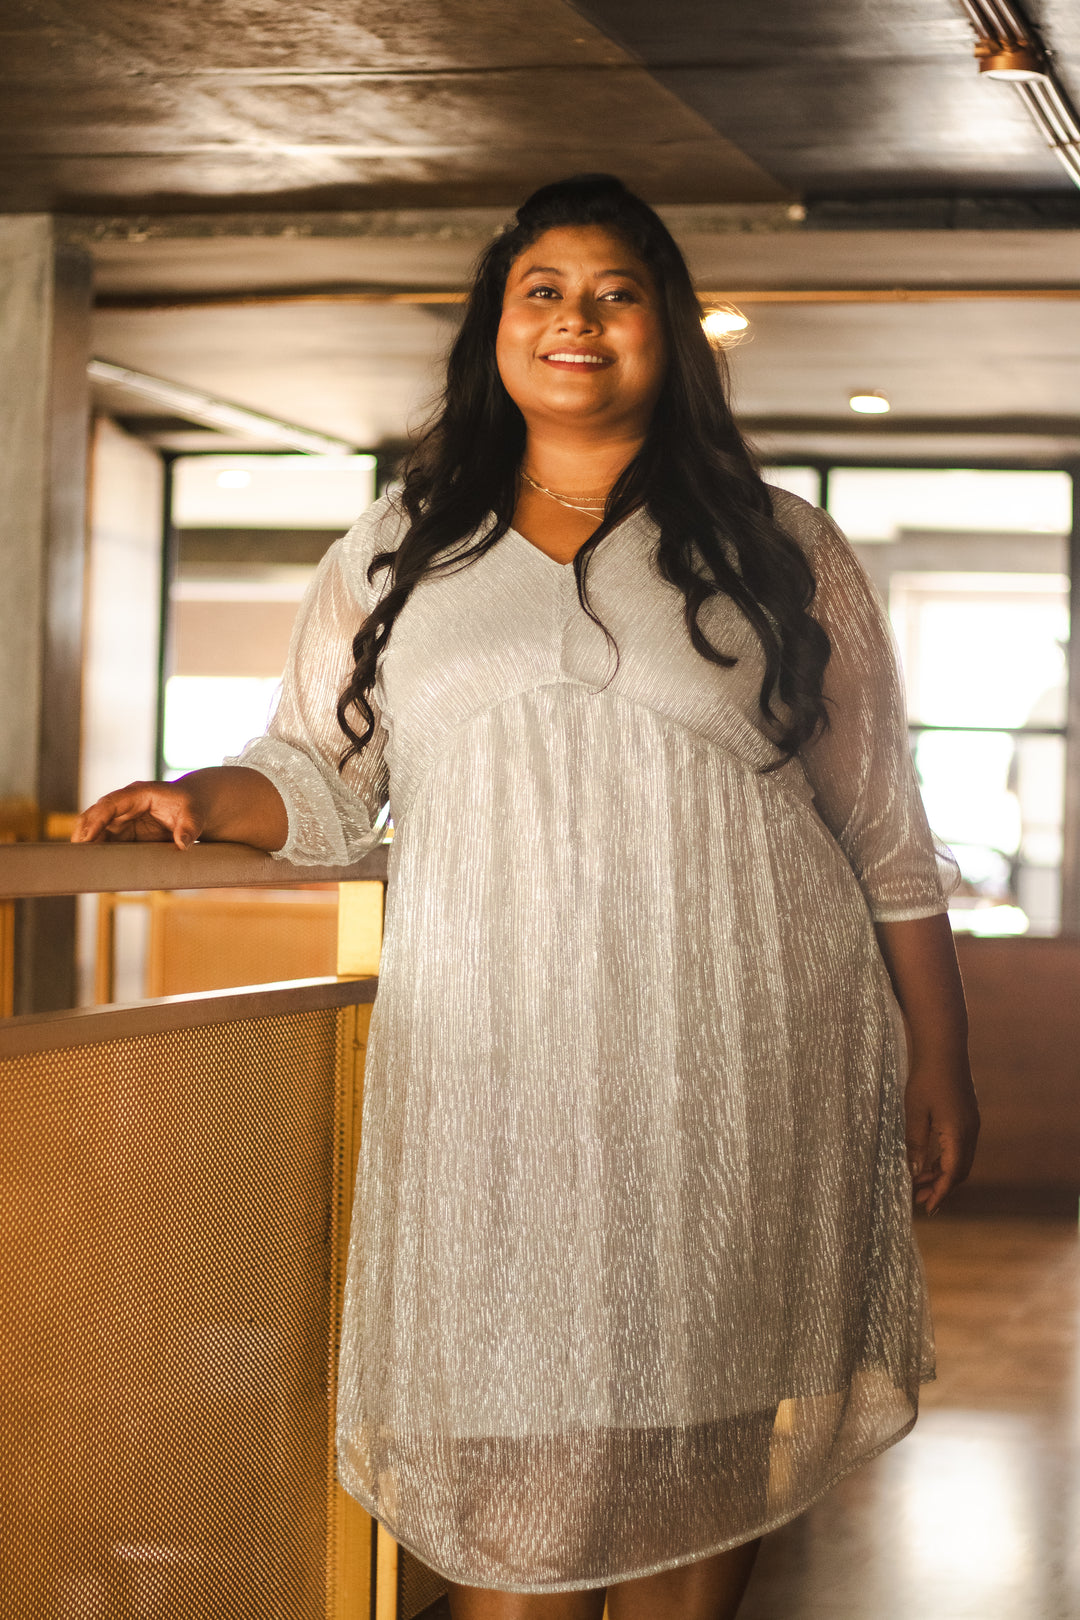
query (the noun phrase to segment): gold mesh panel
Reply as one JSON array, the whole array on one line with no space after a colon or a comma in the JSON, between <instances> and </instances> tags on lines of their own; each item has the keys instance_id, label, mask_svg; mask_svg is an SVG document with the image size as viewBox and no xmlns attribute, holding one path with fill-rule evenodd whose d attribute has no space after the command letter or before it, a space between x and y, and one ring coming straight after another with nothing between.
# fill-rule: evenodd
<instances>
[{"instance_id":1,"label":"gold mesh panel","mask_svg":"<svg viewBox=\"0 0 1080 1620\"><path fill-rule=\"evenodd\" d=\"M329 1376L334 1336L332 1234L335 1218L335 1053L339 1014L319 1011L165 1033L4 1061L0 1263L5 1310L0 1335L0 1607L4 1619L111 1620L324 1620L327 1605Z\"/></svg>"}]
</instances>

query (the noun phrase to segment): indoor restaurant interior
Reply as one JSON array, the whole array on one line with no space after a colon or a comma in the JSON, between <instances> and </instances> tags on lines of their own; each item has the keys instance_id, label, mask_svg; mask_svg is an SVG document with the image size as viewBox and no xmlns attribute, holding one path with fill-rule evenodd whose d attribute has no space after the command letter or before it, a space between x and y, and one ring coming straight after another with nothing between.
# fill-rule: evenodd
<instances>
[{"instance_id":1,"label":"indoor restaurant interior","mask_svg":"<svg viewBox=\"0 0 1080 1620\"><path fill-rule=\"evenodd\" d=\"M297 609L326 549L397 479L435 398L475 261L534 187L584 170L615 173L657 209L688 259L710 341L727 356L736 418L770 483L826 510L847 536L889 615L906 690L910 747L929 823L960 869L948 912L966 991L983 1132L974 1171L936 1218L914 1222L934 1315L939 1366L913 1431L766 1538L740 1615L758 1620L1080 1620L1080 652L1068 631L1080 573L1080 11L1067 0L770 0L750 8L724 0L435 0L206 5L206 0L8 0L0 9L0 548L0 1074L4 1088L0 1493L0 1620L436 1620L450 1615L445 1581L341 1489L333 1461L336 1356L369 1023L378 979L391 818L379 845L351 869L293 865L241 844L71 844L77 812L122 782L177 778L237 754L273 713Z\"/></svg>"}]
</instances>

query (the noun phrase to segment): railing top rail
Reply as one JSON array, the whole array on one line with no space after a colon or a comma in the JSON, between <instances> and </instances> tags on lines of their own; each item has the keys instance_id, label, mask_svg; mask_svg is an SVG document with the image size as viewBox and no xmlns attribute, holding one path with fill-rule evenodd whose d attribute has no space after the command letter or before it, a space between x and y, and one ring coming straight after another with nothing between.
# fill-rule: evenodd
<instances>
[{"instance_id":1,"label":"railing top rail","mask_svg":"<svg viewBox=\"0 0 1080 1620\"><path fill-rule=\"evenodd\" d=\"M379 981L372 977L309 979L150 999L129 1005L113 1005L22 1016L0 1021L0 1060L188 1028L199 1028L245 1020L303 1013L373 1002Z\"/></svg>"},{"instance_id":2,"label":"railing top rail","mask_svg":"<svg viewBox=\"0 0 1080 1620\"><path fill-rule=\"evenodd\" d=\"M245 845L226 843L198 844L186 852L164 843L65 844L52 842L0 844L0 900L106 892L243 887L279 887L303 884L386 879L387 845L380 846L352 867L323 867L292 864Z\"/></svg>"}]
</instances>

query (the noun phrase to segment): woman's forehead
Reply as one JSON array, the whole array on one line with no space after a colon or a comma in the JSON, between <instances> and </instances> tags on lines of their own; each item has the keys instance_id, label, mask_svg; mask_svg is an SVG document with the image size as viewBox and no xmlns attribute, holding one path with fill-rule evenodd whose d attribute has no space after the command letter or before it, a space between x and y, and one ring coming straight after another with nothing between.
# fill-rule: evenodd
<instances>
[{"instance_id":1,"label":"woman's forehead","mask_svg":"<svg viewBox=\"0 0 1080 1620\"><path fill-rule=\"evenodd\" d=\"M644 283L651 283L652 278L646 265L624 237L609 227L600 225L554 227L540 235L512 262L511 275L517 277L536 271L571 274L584 271L597 275L622 272Z\"/></svg>"}]
</instances>

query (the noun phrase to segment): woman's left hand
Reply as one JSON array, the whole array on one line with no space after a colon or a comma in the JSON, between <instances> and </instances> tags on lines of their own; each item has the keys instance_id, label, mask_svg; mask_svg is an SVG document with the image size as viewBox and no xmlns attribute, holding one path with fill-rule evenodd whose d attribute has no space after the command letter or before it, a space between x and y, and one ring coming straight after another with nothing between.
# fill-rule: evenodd
<instances>
[{"instance_id":1,"label":"woman's left hand","mask_svg":"<svg viewBox=\"0 0 1080 1620\"><path fill-rule=\"evenodd\" d=\"M913 1057L905 1093L907 1155L913 1183L915 1205L929 1215L935 1214L950 1191L966 1179L973 1162L980 1123L979 1109L965 1054L951 1059Z\"/></svg>"},{"instance_id":2,"label":"woman's left hand","mask_svg":"<svg viewBox=\"0 0 1080 1620\"><path fill-rule=\"evenodd\" d=\"M951 929L947 914L939 913L924 918L876 924L877 938L907 1027L910 1061L905 1097L907 1155L914 1185L915 1204L929 1215L936 1213L948 1193L966 1178L971 1168L979 1129L979 1113L967 1055L967 1015Z\"/></svg>"}]
</instances>

